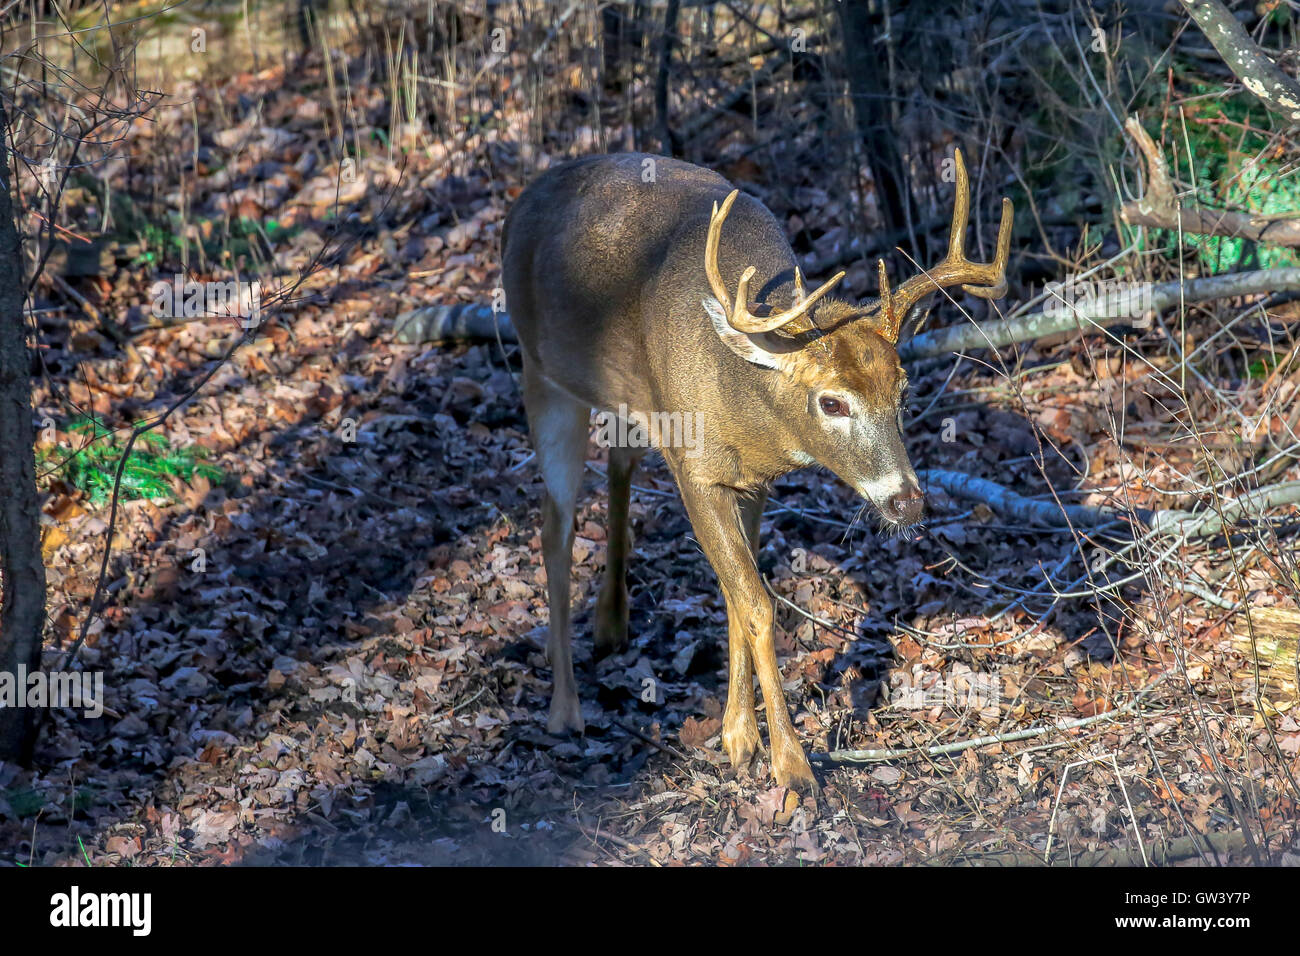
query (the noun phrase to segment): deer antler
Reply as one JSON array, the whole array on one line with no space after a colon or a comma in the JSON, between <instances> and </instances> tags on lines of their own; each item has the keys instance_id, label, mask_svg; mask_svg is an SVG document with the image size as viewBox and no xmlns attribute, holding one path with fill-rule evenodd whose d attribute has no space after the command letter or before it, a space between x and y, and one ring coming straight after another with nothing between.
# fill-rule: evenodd
<instances>
[{"instance_id":1,"label":"deer antler","mask_svg":"<svg viewBox=\"0 0 1300 956\"><path fill-rule=\"evenodd\" d=\"M890 342L896 343L900 330L900 323L899 314L895 307L893 296L890 289L884 260L878 259L878 278L880 294L878 306L878 323L873 323L875 330Z\"/></svg>"},{"instance_id":2,"label":"deer antler","mask_svg":"<svg viewBox=\"0 0 1300 956\"><path fill-rule=\"evenodd\" d=\"M752 334L773 331L802 317L846 275L841 271L809 295L805 296L801 276L796 270L796 303L791 309L772 313L763 317L755 317L748 309L748 284L757 270L752 265L746 269L739 280L734 304L720 275L717 259L721 228L740 190L733 190L724 201L721 209L714 203L706 244L705 259L705 270L714 295L722 305L732 328L740 332Z\"/></svg>"},{"instance_id":3,"label":"deer antler","mask_svg":"<svg viewBox=\"0 0 1300 956\"><path fill-rule=\"evenodd\" d=\"M1001 298L1007 292L1006 267L1008 262L1013 220L1013 208L1010 199L1003 198L1002 213L994 260L988 264L972 262L964 254L965 233L969 214L969 181L961 152L958 148L955 152L956 172L956 188L948 253L939 266L906 280L890 297L882 288L882 313L885 302L889 302L893 315L890 321L892 336L884 335L892 341L897 340L899 322L917 302L938 289L960 284L970 294L989 299Z\"/></svg>"}]
</instances>

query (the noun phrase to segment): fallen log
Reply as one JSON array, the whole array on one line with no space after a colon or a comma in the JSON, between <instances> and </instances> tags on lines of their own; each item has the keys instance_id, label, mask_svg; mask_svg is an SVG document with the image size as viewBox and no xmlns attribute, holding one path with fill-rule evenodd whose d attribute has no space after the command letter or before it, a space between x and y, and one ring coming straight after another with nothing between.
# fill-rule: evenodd
<instances>
[{"instance_id":1,"label":"fallen log","mask_svg":"<svg viewBox=\"0 0 1300 956\"><path fill-rule=\"evenodd\" d=\"M517 337L507 313L494 311L490 306L471 303L423 307L400 314L394 321L394 338L402 344L434 343L470 340L489 340L516 343Z\"/></svg>"},{"instance_id":2,"label":"fallen log","mask_svg":"<svg viewBox=\"0 0 1300 956\"><path fill-rule=\"evenodd\" d=\"M1092 333L1117 324L1130 324L1144 311L1158 312L1177 305L1234 297L1300 290L1300 268L1287 267L1160 283L1146 289L1135 283L1116 298L1038 312L1010 320L996 319L978 323L971 322L918 334L898 348L903 361L940 356L953 352L1002 347L1067 332Z\"/></svg>"},{"instance_id":3,"label":"fallen log","mask_svg":"<svg viewBox=\"0 0 1300 956\"><path fill-rule=\"evenodd\" d=\"M955 352L1001 347L1064 333L1089 333L1122 323L1131 323L1140 309L1159 311L1183 303L1193 303L1225 298L1283 292L1300 291L1300 268L1289 267L1167 282L1145 289L1138 287L1127 289L1117 298L1052 309L1009 320L995 319L980 323L972 322L925 332L900 345L898 352L904 361L936 357ZM518 342L509 315L482 304L460 303L419 308L397 316L394 335L398 342L409 344L475 340Z\"/></svg>"}]
</instances>

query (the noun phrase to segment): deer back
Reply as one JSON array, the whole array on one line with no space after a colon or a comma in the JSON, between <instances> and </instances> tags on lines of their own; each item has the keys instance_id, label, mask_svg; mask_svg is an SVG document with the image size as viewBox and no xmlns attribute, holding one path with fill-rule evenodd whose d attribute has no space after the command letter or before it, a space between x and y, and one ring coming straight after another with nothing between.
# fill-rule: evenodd
<instances>
[{"instance_id":1,"label":"deer back","mask_svg":"<svg viewBox=\"0 0 1300 956\"><path fill-rule=\"evenodd\" d=\"M508 307L526 353L548 379L594 407L670 412L715 410L719 401L763 408L752 367L720 343L701 303L713 294L704 267L711 208L733 190L717 173L676 160L638 153L584 158L557 166L541 176L518 198L506 220L502 271ZM720 274L733 285L748 266L757 269L751 288L756 300L788 300L793 293L794 258L781 226L761 203L742 195L735 204L718 257ZM645 170L653 169L653 181L645 181Z\"/></svg>"}]
</instances>

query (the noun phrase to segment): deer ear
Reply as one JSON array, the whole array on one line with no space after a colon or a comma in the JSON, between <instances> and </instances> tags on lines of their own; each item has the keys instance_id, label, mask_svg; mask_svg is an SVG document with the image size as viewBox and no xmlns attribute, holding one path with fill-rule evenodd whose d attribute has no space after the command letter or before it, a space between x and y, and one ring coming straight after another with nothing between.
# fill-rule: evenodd
<instances>
[{"instance_id":1,"label":"deer ear","mask_svg":"<svg viewBox=\"0 0 1300 956\"><path fill-rule=\"evenodd\" d=\"M750 363L766 368L777 370L785 370L780 356L764 349L755 341L755 337L734 329L727 320L726 313L720 302L714 296L703 298L702 303L716 333L723 343L736 354Z\"/></svg>"}]
</instances>

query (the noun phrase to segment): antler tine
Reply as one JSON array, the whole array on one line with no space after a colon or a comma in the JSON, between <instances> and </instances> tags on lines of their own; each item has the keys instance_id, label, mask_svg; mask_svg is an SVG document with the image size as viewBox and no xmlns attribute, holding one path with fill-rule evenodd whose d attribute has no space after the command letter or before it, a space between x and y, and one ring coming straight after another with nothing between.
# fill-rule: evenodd
<instances>
[{"instance_id":1,"label":"antler tine","mask_svg":"<svg viewBox=\"0 0 1300 956\"><path fill-rule=\"evenodd\" d=\"M965 258L964 249L966 228L969 220L969 178L960 148L954 148L956 177L954 203L950 232L949 246L946 261L955 263L960 262Z\"/></svg>"},{"instance_id":2,"label":"antler tine","mask_svg":"<svg viewBox=\"0 0 1300 956\"><path fill-rule=\"evenodd\" d=\"M736 328L736 320L742 311L748 316L747 306L749 282L757 271L754 266L748 266L738 282L736 302L732 314L732 325Z\"/></svg>"},{"instance_id":3,"label":"antler tine","mask_svg":"<svg viewBox=\"0 0 1300 956\"><path fill-rule=\"evenodd\" d=\"M805 297L805 290L800 269L796 264L794 271L795 295L796 304L801 303Z\"/></svg>"},{"instance_id":4,"label":"antler tine","mask_svg":"<svg viewBox=\"0 0 1300 956\"><path fill-rule=\"evenodd\" d=\"M1003 197L1002 212L994 259L990 267L991 272L996 280L992 285L984 286L962 285L963 289L969 293L982 298L997 299L1005 295L1008 287L1005 273L1009 257L1014 212L1011 199Z\"/></svg>"},{"instance_id":5,"label":"antler tine","mask_svg":"<svg viewBox=\"0 0 1300 956\"><path fill-rule=\"evenodd\" d=\"M738 283L736 300L732 301L719 271L717 259L721 228L740 190L733 190L723 202L721 209L714 203L705 248L705 272L714 294L728 315L729 324L736 330L748 334L768 332L789 324L802 317L847 274L842 270L810 295L803 296L802 276L796 271L796 290L799 300L791 309L774 313L760 318L751 314L748 308L748 284L756 272L756 267L748 266Z\"/></svg>"},{"instance_id":6,"label":"antler tine","mask_svg":"<svg viewBox=\"0 0 1300 956\"><path fill-rule=\"evenodd\" d=\"M879 314L881 321L878 331L884 337L892 343L897 343L900 328L899 320L895 311L884 260L882 258L878 260L879 304Z\"/></svg>"},{"instance_id":7,"label":"antler tine","mask_svg":"<svg viewBox=\"0 0 1300 956\"><path fill-rule=\"evenodd\" d=\"M706 274L714 295L722 305L726 313L730 314L732 307L730 296L718 270L717 258L721 227L740 192L737 188L727 196L720 210L715 200L713 205L709 229L706 242L705 261Z\"/></svg>"},{"instance_id":8,"label":"antler tine","mask_svg":"<svg viewBox=\"0 0 1300 956\"><path fill-rule=\"evenodd\" d=\"M894 292L892 305L898 316L905 316L914 305L926 296L942 288L960 284L965 291L980 297L994 299L1004 296L1007 290L1006 271L1009 257L1013 211L1011 200L1004 198L995 257L992 263L971 262L965 255L965 233L968 222L970 204L969 179L961 152L958 148L955 152L956 185L948 253L939 266L907 280Z\"/></svg>"}]
</instances>

